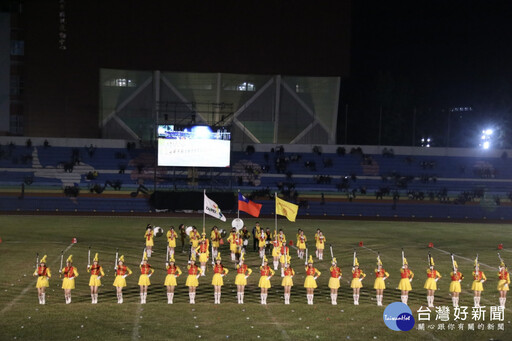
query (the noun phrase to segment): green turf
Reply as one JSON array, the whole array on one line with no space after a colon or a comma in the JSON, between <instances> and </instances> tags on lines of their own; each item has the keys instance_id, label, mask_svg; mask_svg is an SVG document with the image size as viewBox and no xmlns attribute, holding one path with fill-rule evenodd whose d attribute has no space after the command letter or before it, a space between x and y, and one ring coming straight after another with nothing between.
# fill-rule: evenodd
<instances>
[{"instance_id":1,"label":"green turf","mask_svg":"<svg viewBox=\"0 0 512 341\"><path fill-rule=\"evenodd\" d=\"M386 304L400 300L400 292L394 288L398 285L402 246L412 269L416 275L409 301L414 317L418 308L427 304L423 287L426 276L428 250L432 252L437 268L444 277L438 282L439 290L436 294L436 305L452 306L448 290L451 265L450 256L440 250L455 252L461 270L465 275L460 305L472 306L471 280L472 260L479 253L482 269L488 277L481 305L498 305L496 268L498 264L496 250L499 243L506 245L501 255L506 259L512 259L512 249L506 249L512 242L511 225L474 224L316 220L298 220L295 224L280 218L279 225L294 242L297 228L303 228L309 240L310 252L314 253L313 235L317 227L322 229L341 266L344 276L340 290L338 306L331 306L327 284L330 254L327 248L324 261L314 261L322 274L318 280L319 287L315 292L315 305L308 307L303 286L304 267L293 252L292 264L296 271L290 305L283 305L281 278L273 277L267 306L260 306L257 269L259 262L256 253L249 252L245 259L255 272L248 280L244 305L236 304L235 272L229 258L227 244L222 249L223 260L231 271L225 278L221 305L214 305L210 271L201 278L195 305L189 305L185 276L179 278L174 304L168 306L164 289L165 238L155 238L156 254L149 261L156 268L146 305L140 305L137 284L139 264L144 244L144 227L148 223L163 227L166 232L169 225L183 223L202 227L202 217L178 218L126 217L8 216L0 216L0 340L96 340L181 339L185 340L240 339L250 340L267 339L304 340L316 339L387 340L451 340L512 339L511 308L505 310L505 331L425 331L393 332L384 325L382 314ZM73 291L73 304L65 305L58 272L60 251L69 246L74 236L79 240L66 254L72 254L80 275L76 281L77 289ZM107 273L100 291L99 303L91 306L86 268L88 246L100 254L100 261ZM135 272L128 280L123 306L116 304L115 292L112 286L114 260L116 247L125 256L127 264ZM33 274L36 253L48 255L48 262L53 274L47 294L47 305L38 304ZM364 281L359 306L353 306L349 281L353 248L357 248L361 268L369 275ZM390 276L384 296L384 307L377 307L374 300L373 279L377 250ZM207 217L207 230L214 224L228 229L229 224ZM187 255L177 252L177 264L186 269ZM274 219L262 220L262 226L274 228ZM255 219L244 218L246 224L252 227ZM434 250L427 247L429 242L434 243ZM361 240L365 247L357 246ZM436 328L439 321L432 321Z\"/></svg>"}]
</instances>

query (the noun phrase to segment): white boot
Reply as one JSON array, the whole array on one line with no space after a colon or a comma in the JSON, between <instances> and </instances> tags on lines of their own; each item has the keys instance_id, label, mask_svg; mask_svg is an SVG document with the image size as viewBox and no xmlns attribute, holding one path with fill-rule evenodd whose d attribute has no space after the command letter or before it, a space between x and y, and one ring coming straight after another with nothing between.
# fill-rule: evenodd
<instances>
[{"instance_id":1,"label":"white boot","mask_svg":"<svg viewBox=\"0 0 512 341\"><path fill-rule=\"evenodd\" d=\"M45 293L42 293L42 303L40 303L44 305L46 303L45 300Z\"/></svg>"},{"instance_id":2,"label":"white boot","mask_svg":"<svg viewBox=\"0 0 512 341\"><path fill-rule=\"evenodd\" d=\"M316 258L319 258L319 251L317 250L315 251L316 255Z\"/></svg>"},{"instance_id":3,"label":"white boot","mask_svg":"<svg viewBox=\"0 0 512 341\"><path fill-rule=\"evenodd\" d=\"M241 298L240 300L241 293L239 292L237 292L237 303L240 304L241 304Z\"/></svg>"},{"instance_id":4,"label":"white boot","mask_svg":"<svg viewBox=\"0 0 512 341\"><path fill-rule=\"evenodd\" d=\"M193 301L194 303L193 297L193 293L190 292L189 295L189 302L190 304L194 304Z\"/></svg>"},{"instance_id":5,"label":"white boot","mask_svg":"<svg viewBox=\"0 0 512 341\"><path fill-rule=\"evenodd\" d=\"M332 305L337 305L337 294L331 294L331 301Z\"/></svg>"},{"instance_id":6,"label":"white boot","mask_svg":"<svg viewBox=\"0 0 512 341\"><path fill-rule=\"evenodd\" d=\"M284 277L284 268L281 268L281 277Z\"/></svg>"},{"instance_id":7,"label":"white boot","mask_svg":"<svg viewBox=\"0 0 512 341\"><path fill-rule=\"evenodd\" d=\"M452 297L453 308L454 307L458 307L458 297Z\"/></svg>"},{"instance_id":8,"label":"white boot","mask_svg":"<svg viewBox=\"0 0 512 341\"><path fill-rule=\"evenodd\" d=\"M172 304L172 295L171 297L172 294L171 293L167 293L168 303L168 304Z\"/></svg>"},{"instance_id":9,"label":"white boot","mask_svg":"<svg viewBox=\"0 0 512 341\"><path fill-rule=\"evenodd\" d=\"M94 294L91 294L91 304L94 304L95 302L94 298Z\"/></svg>"},{"instance_id":10,"label":"white boot","mask_svg":"<svg viewBox=\"0 0 512 341\"><path fill-rule=\"evenodd\" d=\"M242 293L244 292L240 293L240 300L241 304L244 304L244 293Z\"/></svg>"},{"instance_id":11,"label":"white boot","mask_svg":"<svg viewBox=\"0 0 512 341\"><path fill-rule=\"evenodd\" d=\"M150 258L151 256L152 251L151 250L147 250L147 257Z\"/></svg>"},{"instance_id":12,"label":"white boot","mask_svg":"<svg viewBox=\"0 0 512 341\"><path fill-rule=\"evenodd\" d=\"M39 304L42 304L42 295L38 295ZM501 303L501 299L500 297L500 301Z\"/></svg>"},{"instance_id":13,"label":"white boot","mask_svg":"<svg viewBox=\"0 0 512 341\"><path fill-rule=\"evenodd\" d=\"M264 301L264 294L262 293L260 294L261 302L262 305L265 304Z\"/></svg>"},{"instance_id":14,"label":"white boot","mask_svg":"<svg viewBox=\"0 0 512 341\"><path fill-rule=\"evenodd\" d=\"M274 269L274 270L278 270L278 261L273 261Z\"/></svg>"},{"instance_id":15,"label":"white boot","mask_svg":"<svg viewBox=\"0 0 512 341\"><path fill-rule=\"evenodd\" d=\"M202 265L200 266L201 270L201 276L205 276L206 270L206 266L204 265Z\"/></svg>"},{"instance_id":16,"label":"white boot","mask_svg":"<svg viewBox=\"0 0 512 341\"><path fill-rule=\"evenodd\" d=\"M236 260L235 254L233 253L231 253L231 261L235 262L234 261Z\"/></svg>"},{"instance_id":17,"label":"white boot","mask_svg":"<svg viewBox=\"0 0 512 341\"><path fill-rule=\"evenodd\" d=\"M479 307L479 299L478 297L474 297L474 307Z\"/></svg>"},{"instance_id":18,"label":"white boot","mask_svg":"<svg viewBox=\"0 0 512 341\"><path fill-rule=\"evenodd\" d=\"M140 293L140 303L143 304L144 304L144 294L142 293Z\"/></svg>"}]
</instances>

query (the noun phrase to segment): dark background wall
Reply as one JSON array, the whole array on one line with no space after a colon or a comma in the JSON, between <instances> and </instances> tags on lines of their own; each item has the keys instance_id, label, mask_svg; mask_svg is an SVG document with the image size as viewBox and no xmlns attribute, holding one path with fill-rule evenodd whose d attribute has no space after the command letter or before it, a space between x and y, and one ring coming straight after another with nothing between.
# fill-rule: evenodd
<instances>
[{"instance_id":1,"label":"dark background wall","mask_svg":"<svg viewBox=\"0 0 512 341\"><path fill-rule=\"evenodd\" d=\"M193 1L89 0L85 2L66 1L67 51L58 50L59 4L58 0L27 0L24 5L26 28L25 61L25 136L81 137L99 137L98 118L99 93L98 88L100 68L194 72L215 72L348 77L350 60L350 0L313 2L299 1Z\"/></svg>"}]
</instances>

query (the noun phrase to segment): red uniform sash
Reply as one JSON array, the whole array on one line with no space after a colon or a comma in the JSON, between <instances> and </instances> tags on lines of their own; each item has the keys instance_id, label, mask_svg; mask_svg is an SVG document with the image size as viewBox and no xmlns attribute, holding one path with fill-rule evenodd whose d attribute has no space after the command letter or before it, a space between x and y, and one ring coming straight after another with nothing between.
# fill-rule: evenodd
<instances>
[{"instance_id":1,"label":"red uniform sash","mask_svg":"<svg viewBox=\"0 0 512 341\"><path fill-rule=\"evenodd\" d=\"M149 264L144 264L142 265L141 266L141 274L145 275L149 274L151 267Z\"/></svg>"},{"instance_id":2,"label":"red uniform sash","mask_svg":"<svg viewBox=\"0 0 512 341\"><path fill-rule=\"evenodd\" d=\"M290 268L284 270L284 275L287 276L292 276L293 274L293 270Z\"/></svg>"},{"instance_id":3,"label":"red uniform sash","mask_svg":"<svg viewBox=\"0 0 512 341\"><path fill-rule=\"evenodd\" d=\"M268 276L270 275L269 266L263 266L261 269L261 275L264 276Z\"/></svg>"},{"instance_id":4,"label":"red uniform sash","mask_svg":"<svg viewBox=\"0 0 512 341\"><path fill-rule=\"evenodd\" d=\"M189 269L188 270L188 274L191 275L197 275L198 267L195 265L191 265Z\"/></svg>"},{"instance_id":5,"label":"red uniform sash","mask_svg":"<svg viewBox=\"0 0 512 341\"><path fill-rule=\"evenodd\" d=\"M125 275L127 271L127 267L123 265L124 266L118 266L117 273L116 273L117 275L124 276Z\"/></svg>"},{"instance_id":6,"label":"red uniform sash","mask_svg":"<svg viewBox=\"0 0 512 341\"><path fill-rule=\"evenodd\" d=\"M206 253L208 250L208 245L207 247L206 243L202 243L201 245L200 243L200 253Z\"/></svg>"},{"instance_id":7,"label":"red uniform sash","mask_svg":"<svg viewBox=\"0 0 512 341\"><path fill-rule=\"evenodd\" d=\"M437 276L437 271L435 270L431 270L433 271L429 271L427 274L428 279L429 278L434 278L434 280Z\"/></svg>"},{"instance_id":8,"label":"red uniform sash","mask_svg":"<svg viewBox=\"0 0 512 341\"><path fill-rule=\"evenodd\" d=\"M401 278L409 278L410 274L410 270L408 269L403 269L401 272Z\"/></svg>"},{"instance_id":9,"label":"red uniform sash","mask_svg":"<svg viewBox=\"0 0 512 341\"><path fill-rule=\"evenodd\" d=\"M331 277L336 278L338 278L339 277L341 273L341 269L338 267L334 267L333 269L332 267L331 273Z\"/></svg>"},{"instance_id":10,"label":"red uniform sash","mask_svg":"<svg viewBox=\"0 0 512 341\"><path fill-rule=\"evenodd\" d=\"M245 274L245 273L247 270L247 265L245 264L242 265L237 268L237 273L240 274Z\"/></svg>"},{"instance_id":11,"label":"red uniform sash","mask_svg":"<svg viewBox=\"0 0 512 341\"><path fill-rule=\"evenodd\" d=\"M353 275L352 273L353 278L359 278L362 271L358 269L359 270L354 270Z\"/></svg>"},{"instance_id":12,"label":"red uniform sash","mask_svg":"<svg viewBox=\"0 0 512 341\"><path fill-rule=\"evenodd\" d=\"M375 274L377 278L381 277L385 277L385 270L383 269L379 270L377 270Z\"/></svg>"},{"instance_id":13,"label":"red uniform sash","mask_svg":"<svg viewBox=\"0 0 512 341\"><path fill-rule=\"evenodd\" d=\"M38 276L47 276L47 267L45 266L43 267L39 266L38 269L37 274L38 272Z\"/></svg>"},{"instance_id":14,"label":"red uniform sash","mask_svg":"<svg viewBox=\"0 0 512 341\"><path fill-rule=\"evenodd\" d=\"M224 273L223 266L221 265L215 265L214 267L214 271L215 275L217 273L221 274Z\"/></svg>"},{"instance_id":15,"label":"red uniform sash","mask_svg":"<svg viewBox=\"0 0 512 341\"><path fill-rule=\"evenodd\" d=\"M459 272L454 273L451 277L452 282L453 281L457 281L462 278L462 274Z\"/></svg>"},{"instance_id":16,"label":"red uniform sash","mask_svg":"<svg viewBox=\"0 0 512 341\"><path fill-rule=\"evenodd\" d=\"M310 268L309 266L306 270L306 275L309 276L314 276L316 272L316 269L313 267Z\"/></svg>"},{"instance_id":17,"label":"red uniform sash","mask_svg":"<svg viewBox=\"0 0 512 341\"><path fill-rule=\"evenodd\" d=\"M74 276L74 267L72 266L70 267L65 267L64 272L64 277L66 278L70 278Z\"/></svg>"},{"instance_id":18,"label":"red uniform sash","mask_svg":"<svg viewBox=\"0 0 512 341\"><path fill-rule=\"evenodd\" d=\"M499 279L502 280L507 280L508 278L508 272L506 271L502 271L504 272L499 272Z\"/></svg>"},{"instance_id":19,"label":"red uniform sash","mask_svg":"<svg viewBox=\"0 0 512 341\"><path fill-rule=\"evenodd\" d=\"M91 275L100 275L100 272L101 266L97 265L92 265L91 268Z\"/></svg>"},{"instance_id":20,"label":"red uniform sash","mask_svg":"<svg viewBox=\"0 0 512 341\"><path fill-rule=\"evenodd\" d=\"M177 270L176 266L169 266L169 268L167 270L167 274L175 274Z\"/></svg>"}]
</instances>

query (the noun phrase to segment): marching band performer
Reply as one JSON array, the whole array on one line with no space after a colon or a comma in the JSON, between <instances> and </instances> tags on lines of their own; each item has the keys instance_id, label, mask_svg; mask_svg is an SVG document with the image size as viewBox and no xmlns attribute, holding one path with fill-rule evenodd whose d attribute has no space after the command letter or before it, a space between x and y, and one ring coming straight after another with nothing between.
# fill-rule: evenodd
<instances>
[{"instance_id":1,"label":"marching band performer","mask_svg":"<svg viewBox=\"0 0 512 341\"><path fill-rule=\"evenodd\" d=\"M314 293L314 289L318 287L317 286L316 280L321 274L321 272L316 269L313 265L313 259L312 255L310 255L305 268L306 272L306 276L305 280L304 285L307 291L307 300L309 305L313 305Z\"/></svg>"},{"instance_id":2,"label":"marching band performer","mask_svg":"<svg viewBox=\"0 0 512 341\"><path fill-rule=\"evenodd\" d=\"M408 298L408 292L412 290L412 288L411 283L414 277L414 273L409 269L407 259L403 257L403 264L401 270L400 268L400 273L401 279L398 286L398 289L401 290L401 299L402 303L407 304Z\"/></svg>"},{"instance_id":3,"label":"marching band performer","mask_svg":"<svg viewBox=\"0 0 512 341\"><path fill-rule=\"evenodd\" d=\"M291 255L290 257L289 248L285 245L287 244L283 243L280 250L280 255L281 273L281 277L284 277L284 273L285 265L286 263L290 264L291 260Z\"/></svg>"},{"instance_id":4,"label":"marching band performer","mask_svg":"<svg viewBox=\"0 0 512 341\"><path fill-rule=\"evenodd\" d=\"M275 236L273 241L272 242L273 249L272 250L273 262L274 270L278 270L279 263L280 257L280 253L282 246L282 244L279 239L277 235L277 233L275 233Z\"/></svg>"},{"instance_id":5,"label":"marching band performer","mask_svg":"<svg viewBox=\"0 0 512 341\"><path fill-rule=\"evenodd\" d=\"M260 256L261 259L265 258L266 237L266 236L265 232L263 228L260 228L260 233L258 237L259 256Z\"/></svg>"},{"instance_id":6,"label":"marching band performer","mask_svg":"<svg viewBox=\"0 0 512 341\"><path fill-rule=\"evenodd\" d=\"M205 276L206 270L206 263L208 262L209 256L209 242L206 238L205 239L206 235L203 231L203 235L202 238L199 243L198 247L195 249L195 253L199 255L199 261L201 269L201 276Z\"/></svg>"},{"instance_id":7,"label":"marching band performer","mask_svg":"<svg viewBox=\"0 0 512 341\"><path fill-rule=\"evenodd\" d=\"M147 292L148 287L151 283L149 278L151 277L154 272L154 270L148 262L147 254L148 253L144 252L143 257L143 259L140 265L141 274L139 277L138 285L140 286L140 290L141 304L146 304Z\"/></svg>"},{"instance_id":8,"label":"marching band performer","mask_svg":"<svg viewBox=\"0 0 512 341\"><path fill-rule=\"evenodd\" d=\"M64 275L62 285L62 289L64 289L64 292L66 304L71 304L71 290L75 289L75 279L78 275L77 269L72 264L72 254L66 259L66 267L58 272L65 274Z\"/></svg>"},{"instance_id":9,"label":"marching band performer","mask_svg":"<svg viewBox=\"0 0 512 341\"><path fill-rule=\"evenodd\" d=\"M229 270L222 265L220 252L216 257L215 261L216 263L213 269L214 274L212 280L212 284L214 287L214 304L220 304L221 292L221 291L223 284L223 278L227 273L228 275Z\"/></svg>"},{"instance_id":10,"label":"marching band performer","mask_svg":"<svg viewBox=\"0 0 512 341\"><path fill-rule=\"evenodd\" d=\"M464 277L462 273L458 271L458 265L456 261L453 261L453 270L450 274L451 278L451 282L449 287L449 291L452 295L452 299L453 307L458 307L459 297L461 290L461 282Z\"/></svg>"},{"instance_id":11,"label":"marching band performer","mask_svg":"<svg viewBox=\"0 0 512 341\"><path fill-rule=\"evenodd\" d=\"M47 267L46 264L47 255L44 255L35 271L32 276L38 276L36 286L38 292L39 304L45 304L45 291L48 286L49 288L49 280L51 277L51 273L50 268Z\"/></svg>"},{"instance_id":12,"label":"marching band performer","mask_svg":"<svg viewBox=\"0 0 512 341\"><path fill-rule=\"evenodd\" d=\"M201 273L201 270L195 264L195 255L191 255L191 257L189 261L188 270L188 276L186 282L186 286L190 287L189 288L189 292L190 304L195 304L196 287L199 285L198 280L199 277Z\"/></svg>"},{"instance_id":13,"label":"marching band performer","mask_svg":"<svg viewBox=\"0 0 512 341\"><path fill-rule=\"evenodd\" d=\"M485 275L482 271L479 270L478 255L475 261L475 271L473 271L473 278L474 280L472 284L471 290L475 291L474 292L474 306L476 307L480 307L481 292L484 291L483 286L483 284L487 279Z\"/></svg>"},{"instance_id":14,"label":"marching band performer","mask_svg":"<svg viewBox=\"0 0 512 341\"><path fill-rule=\"evenodd\" d=\"M317 257L319 260L323 260L323 252L325 247L325 243L326 239L321 230L318 230L318 232L316 236L315 235L316 245L316 253Z\"/></svg>"},{"instance_id":15,"label":"marching band performer","mask_svg":"<svg viewBox=\"0 0 512 341\"><path fill-rule=\"evenodd\" d=\"M239 245L238 244L238 233L236 229L237 228L232 228L231 232L227 239L230 245L231 257L231 261L234 262L236 261L236 253L237 255Z\"/></svg>"},{"instance_id":16,"label":"marching band performer","mask_svg":"<svg viewBox=\"0 0 512 341\"><path fill-rule=\"evenodd\" d=\"M118 305L123 303L123 296L122 291L125 286L126 288L126 277L132 274L132 271L125 265L124 264L124 254L119 257L118 263L115 268L116 272L116 276L115 280L113 284L116 288L117 297L118 301Z\"/></svg>"},{"instance_id":17,"label":"marching band performer","mask_svg":"<svg viewBox=\"0 0 512 341\"><path fill-rule=\"evenodd\" d=\"M280 231L279 232L277 236L278 241L282 244L280 245L286 244L286 237L284 233L282 228L278 230Z\"/></svg>"},{"instance_id":18,"label":"marching band performer","mask_svg":"<svg viewBox=\"0 0 512 341\"><path fill-rule=\"evenodd\" d=\"M297 241L297 245L299 257L300 259L304 259L304 254L305 252L307 239L305 235L303 230L300 230L299 235Z\"/></svg>"},{"instance_id":19,"label":"marching band performer","mask_svg":"<svg viewBox=\"0 0 512 341\"><path fill-rule=\"evenodd\" d=\"M507 270L505 263L502 260L500 263L498 275L499 280L497 288L500 294L500 296L499 300L500 306L505 307L507 291L509 291L510 280L510 276Z\"/></svg>"},{"instance_id":20,"label":"marching band performer","mask_svg":"<svg viewBox=\"0 0 512 341\"><path fill-rule=\"evenodd\" d=\"M377 306L382 306L383 296L384 289L386 288L385 284L385 280L389 277L389 273L385 271L386 270L382 267L382 263L380 257L379 255L377 258L377 269L374 270L376 278L374 282L374 288L376 291Z\"/></svg>"},{"instance_id":21,"label":"marching band performer","mask_svg":"<svg viewBox=\"0 0 512 341\"><path fill-rule=\"evenodd\" d=\"M244 263L244 253L242 253L239 259L239 262L237 266L237 274L235 279L235 283L237 286L237 292L238 304L243 304L244 294L244 290L247 283L247 278L252 274L252 270Z\"/></svg>"},{"instance_id":22,"label":"marching band performer","mask_svg":"<svg viewBox=\"0 0 512 341\"><path fill-rule=\"evenodd\" d=\"M176 278L180 276L182 273L181 269L177 266L175 265L175 261L174 256L171 256L171 257L168 263L166 263L167 275L164 284L167 288L167 292L168 304L173 304L174 290L177 285L177 281Z\"/></svg>"},{"instance_id":23,"label":"marching band performer","mask_svg":"<svg viewBox=\"0 0 512 341\"><path fill-rule=\"evenodd\" d=\"M297 257L301 257L300 253L300 249L298 248L299 242L300 237L302 229L298 228L296 236L296 240L297 252Z\"/></svg>"},{"instance_id":24,"label":"marching band performer","mask_svg":"<svg viewBox=\"0 0 512 341\"><path fill-rule=\"evenodd\" d=\"M353 288L353 293L354 305L359 305L360 288L363 288L362 281L366 276L366 274L359 268L359 264L357 258L354 258L354 264L352 271L352 275L351 288Z\"/></svg>"},{"instance_id":25,"label":"marching band performer","mask_svg":"<svg viewBox=\"0 0 512 341\"><path fill-rule=\"evenodd\" d=\"M285 304L290 304L291 288L293 285L293 277L295 274L295 272L291 266L291 265L288 261L284 266L284 276L281 284L284 288L284 296Z\"/></svg>"},{"instance_id":26,"label":"marching band performer","mask_svg":"<svg viewBox=\"0 0 512 341\"><path fill-rule=\"evenodd\" d=\"M210 237L212 245L212 257L215 258L217 257L218 249L220 246L220 242L221 236L218 230L218 228L217 226L213 226Z\"/></svg>"},{"instance_id":27,"label":"marching band performer","mask_svg":"<svg viewBox=\"0 0 512 341\"><path fill-rule=\"evenodd\" d=\"M92 304L98 304L98 289L101 285L101 277L105 276L102 266L99 265L99 260L98 253L96 253L93 262L92 266L87 266L87 272L91 272L89 284L91 291Z\"/></svg>"},{"instance_id":28,"label":"marching band performer","mask_svg":"<svg viewBox=\"0 0 512 341\"><path fill-rule=\"evenodd\" d=\"M174 226L170 226L170 228L166 235L168 241L169 255L170 258L173 258L174 256L176 245L176 241L178 236L176 232L175 231Z\"/></svg>"},{"instance_id":29,"label":"marching band performer","mask_svg":"<svg viewBox=\"0 0 512 341\"><path fill-rule=\"evenodd\" d=\"M328 285L330 289L331 293L331 301L332 305L337 305L337 302L338 290L340 286L340 279L342 278L342 274L341 269L337 266L337 262L336 258L333 258L332 261L330 269L329 269L331 277L330 277Z\"/></svg>"},{"instance_id":30,"label":"marching band performer","mask_svg":"<svg viewBox=\"0 0 512 341\"><path fill-rule=\"evenodd\" d=\"M264 265L260 266L260 273L261 275L258 286L261 288L261 302L262 306L267 304L266 300L268 295L268 289L271 288L270 278L276 273L268 266L268 260L265 254L263 260L263 264Z\"/></svg>"},{"instance_id":31,"label":"marching band performer","mask_svg":"<svg viewBox=\"0 0 512 341\"><path fill-rule=\"evenodd\" d=\"M144 234L145 239L147 254L148 257L151 257L152 249L152 248L154 245L154 238L153 229L151 225L152 224L148 224L146 228L145 236Z\"/></svg>"},{"instance_id":32,"label":"marching band performer","mask_svg":"<svg viewBox=\"0 0 512 341\"><path fill-rule=\"evenodd\" d=\"M436 270L434 268L434 262L433 257L429 257L429 269L427 269L427 279L424 285L424 288L427 289L427 299L428 307L434 307L434 296L435 292L437 289L437 281L442 277L440 273Z\"/></svg>"},{"instance_id":33,"label":"marching band performer","mask_svg":"<svg viewBox=\"0 0 512 341\"><path fill-rule=\"evenodd\" d=\"M201 237L195 226L193 226L192 230L189 235L189 240L191 247L191 254L195 255L196 253L196 251L195 251L199 245L199 244Z\"/></svg>"}]
</instances>

